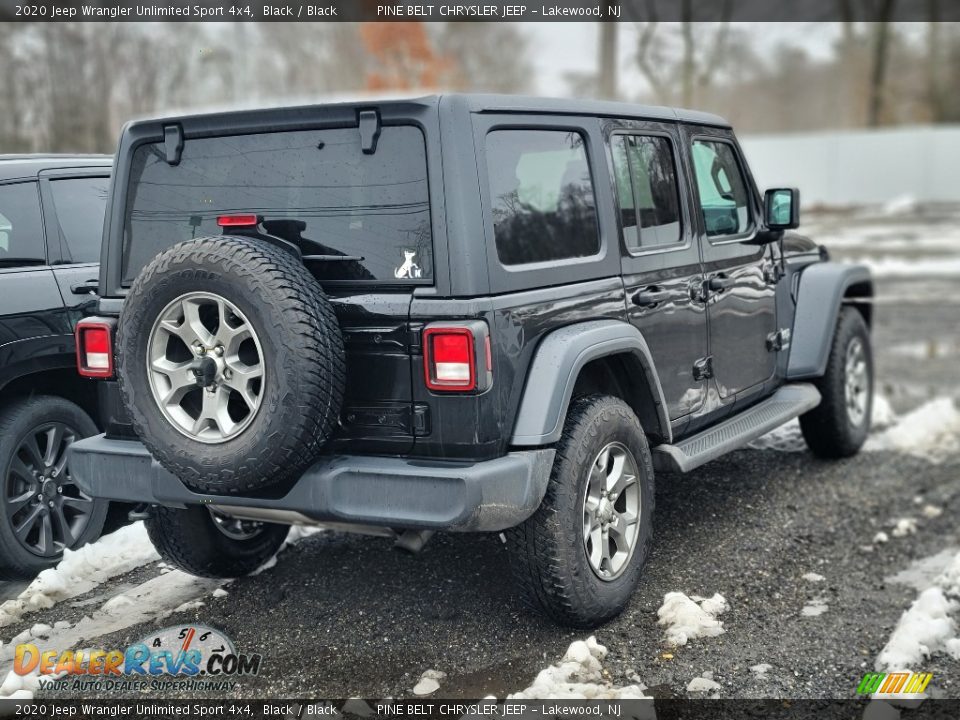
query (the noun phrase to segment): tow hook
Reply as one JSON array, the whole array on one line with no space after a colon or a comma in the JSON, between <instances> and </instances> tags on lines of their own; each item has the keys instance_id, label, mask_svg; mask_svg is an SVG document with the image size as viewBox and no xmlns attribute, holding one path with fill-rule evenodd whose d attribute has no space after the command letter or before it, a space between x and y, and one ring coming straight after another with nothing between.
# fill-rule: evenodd
<instances>
[{"instance_id":1,"label":"tow hook","mask_svg":"<svg viewBox=\"0 0 960 720\"><path fill-rule=\"evenodd\" d=\"M398 535L394 543L394 547L408 552L411 554L418 554L433 535L435 531L431 530L405 530Z\"/></svg>"}]
</instances>

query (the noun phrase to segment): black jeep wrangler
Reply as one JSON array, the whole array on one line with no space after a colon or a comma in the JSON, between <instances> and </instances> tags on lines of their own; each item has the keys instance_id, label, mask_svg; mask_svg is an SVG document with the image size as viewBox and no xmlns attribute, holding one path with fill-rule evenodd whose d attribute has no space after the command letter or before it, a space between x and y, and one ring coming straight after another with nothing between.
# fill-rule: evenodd
<instances>
[{"instance_id":1,"label":"black jeep wrangler","mask_svg":"<svg viewBox=\"0 0 960 720\"><path fill-rule=\"evenodd\" d=\"M109 503L94 500L79 489L66 462L66 449L74 440L97 434L98 400L94 389L77 377L73 325L96 301L100 247L111 163L108 156L56 155L0 155L0 486L0 580L26 580L59 561L64 551L100 537Z\"/></svg>"},{"instance_id":2,"label":"black jeep wrangler","mask_svg":"<svg viewBox=\"0 0 960 720\"><path fill-rule=\"evenodd\" d=\"M867 435L871 410L870 277L863 267L827 263L825 250L788 231L798 225L798 193L791 189L757 191L732 130L721 118L703 113L612 103L491 96L446 95L406 101L370 102L183 117L130 124L120 140L101 265L99 316L79 325L80 372L110 379L100 385L108 432L73 445L74 475L94 497L149 503L148 533L164 557L192 574L229 577L254 570L277 550L291 522L394 535L416 547L433 531L504 531L519 584L530 601L561 623L590 627L619 613L637 584L651 543L655 471L687 472L798 416L812 451L825 457L855 454Z\"/></svg>"}]
</instances>

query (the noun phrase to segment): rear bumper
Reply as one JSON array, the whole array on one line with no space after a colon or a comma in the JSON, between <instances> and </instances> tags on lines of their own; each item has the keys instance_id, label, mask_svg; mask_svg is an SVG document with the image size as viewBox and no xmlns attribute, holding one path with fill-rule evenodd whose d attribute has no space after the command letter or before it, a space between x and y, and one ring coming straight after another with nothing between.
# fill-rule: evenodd
<instances>
[{"instance_id":1,"label":"rear bumper","mask_svg":"<svg viewBox=\"0 0 960 720\"><path fill-rule=\"evenodd\" d=\"M148 450L138 441L110 439L102 435L75 442L70 449L70 473L84 491L95 497L118 501L180 507L199 504L214 505L225 511L244 508L297 513L312 521L388 527L461 531L498 531L520 524L538 508L546 490L554 456L552 448L510 453L497 459L471 463L364 456L336 455L320 459L281 497L263 497L208 495L194 492L152 458Z\"/></svg>"}]
</instances>

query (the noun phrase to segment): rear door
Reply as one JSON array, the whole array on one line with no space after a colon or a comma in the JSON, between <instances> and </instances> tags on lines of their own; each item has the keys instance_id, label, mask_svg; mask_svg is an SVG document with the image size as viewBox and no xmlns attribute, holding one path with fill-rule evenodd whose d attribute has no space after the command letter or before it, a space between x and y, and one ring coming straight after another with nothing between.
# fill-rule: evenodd
<instances>
[{"instance_id":1,"label":"rear door","mask_svg":"<svg viewBox=\"0 0 960 720\"><path fill-rule=\"evenodd\" d=\"M773 376L777 357L768 344L776 330L775 275L771 246L750 244L758 230L758 219L761 215L758 198L739 149L729 129L688 128L690 159L698 205L698 220L708 301L709 335L712 370L720 397L725 400L747 397L763 389L763 383Z\"/></svg>"},{"instance_id":2,"label":"rear door","mask_svg":"<svg viewBox=\"0 0 960 720\"><path fill-rule=\"evenodd\" d=\"M700 298L703 279L699 246L690 215L686 180L679 150L681 143L676 125L632 122L612 124L609 130L609 147L615 182L622 247L622 264L629 319L643 334L651 350L675 430L682 431L684 418L699 409L704 401L707 381L702 366L707 354L707 324L705 308Z\"/></svg>"},{"instance_id":3,"label":"rear door","mask_svg":"<svg viewBox=\"0 0 960 720\"><path fill-rule=\"evenodd\" d=\"M0 184L0 387L17 376L40 369L66 366L73 363L71 329L65 317L63 303L48 259L42 219L38 182L31 181Z\"/></svg>"}]
</instances>

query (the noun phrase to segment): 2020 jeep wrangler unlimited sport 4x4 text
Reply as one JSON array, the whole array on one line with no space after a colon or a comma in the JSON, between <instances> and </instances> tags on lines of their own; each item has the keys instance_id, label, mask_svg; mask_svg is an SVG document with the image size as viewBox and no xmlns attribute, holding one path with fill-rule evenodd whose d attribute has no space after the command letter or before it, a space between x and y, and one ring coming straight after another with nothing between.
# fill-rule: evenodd
<instances>
[{"instance_id":1,"label":"2020 jeep wrangler unlimited sport 4x4 text","mask_svg":"<svg viewBox=\"0 0 960 720\"><path fill-rule=\"evenodd\" d=\"M121 135L104 237L98 315L78 325L80 372L99 377L106 434L73 444L72 468L77 481L93 496L149 504L147 528L165 559L197 575L230 576L251 572L276 552L292 522L393 534L413 546L433 531L504 531L516 577L527 599L559 622L588 628L620 613L637 585L652 539L655 472L686 472L798 416L812 452L829 458L855 454L867 435L871 410L870 277L865 268L828 262L825 251L790 230L798 225L799 195L790 188L758 192L729 124L703 113L611 103L446 94L417 100L328 105L195 116L131 123Z\"/></svg>"}]
</instances>

